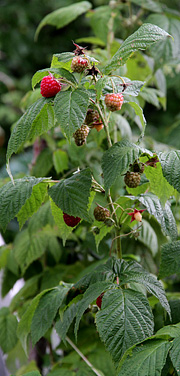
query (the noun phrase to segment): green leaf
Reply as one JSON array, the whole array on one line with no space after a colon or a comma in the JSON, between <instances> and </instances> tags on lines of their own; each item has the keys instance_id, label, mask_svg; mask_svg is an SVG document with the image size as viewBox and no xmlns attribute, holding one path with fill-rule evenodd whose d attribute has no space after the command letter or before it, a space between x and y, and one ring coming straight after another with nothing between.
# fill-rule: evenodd
<instances>
[{"instance_id":1,"label":"green leaf","mask_svg":"<svg viewBox=\"0 0 180 376\"><path fill-rule=\"evenodd\" d=\"M161 107L160 104L159 97L163 97L163 93L159 90L153 88L145 87L144 87L140 93L140 96L147 102L159 108Z\"/></svg>"},{"instance_id":2,"label":"green leaf","mask_svg":"<svg viewBox=\"0 0 180 376\"><path fill-rule=\"evenodd\" d=\"M60 91L56 96L54 103L54 107L55 115L64 134L70 140L74 132L79 128L80 128L84 121L86 114L88 106L89 100L89 94L87 90L78 88L72 91L68 90L69 91Z\"/></svg>"},{"instance_id":3,"label":"green leaf","mask_svg":"<svg viewBox=\"0 0 180 376\"><path fill-rule=\"evenodd\" d=\"M102 160L102 167L104 176L104 180L106 192L108 191L108 190L113 184L118 176L124 174L128 169L130 164L134 164L132 163L143 153L147 153L151 156L153 154L149 151L140 147L137 145L132 143L127 140L124 140L114 144L111 148L104 153Z\"/></svg>"},{"instance_id":4,"label":"green leaf","mask_svg":"<svg viewBox=\"0 0 180 376\"><path fill-rule=\"evenodd\" d=\"M67 179L60 181L60 183L56 184L49 189L49 194L57 206L66 213L73 216L77 216L88 221L90 220L88 213L88 208L89 200L91 185L91 173L88 168L76 173L71 177Z\"/></svg>"},{"instance_id":5,"label":"green leaf","mask_svg":"<svg viewBox=\"0 0 180 376\"><path fill-rule=\"evenodd\" d=\"M74 20L79 16L84 13L88 11L92 6L90 2L86 1L81 1L83 2L78 2L77 4L73 4L66 7L63 7L51 13L44 17L38 26L38 27L35 34L35 40L37 40L40 30L46 25L50 25L54 26L58 29L62 28L67 25Z\"/></svg>"},{"instance_id":6,"label":"green leaf","mask_svg":"<svg viewBox=\"0 0 180 376\"><path fill-rule=\"evenodd\" d=\"M120 114L116 113L112 113L111 115L109 124L113 124L114 125L120 130L122 140L124 138L131 140L132 138L132 133L130 125L126 118Z\"/></svg>"},{"instance_id":7,"label":"green leaf","mask_svg":"<svg viewBox=\"0 0 180 376\"><path fill-rule=\"evenodd\" d=\"M175 338L173 342L172 346L170 350L170 357L174 367L176 371L178 376L180 375L180 360L179 356L180 342L180 336L176 338Z\"/></svg>"},{"instance_id":8,"label":"green leaf","mask_svg":"<svg viewBox=\"0 0 180 376\"><path fill-rule=\"evenodd\" d=\"M151 375L155 376L159 376L165 364L168 353L170 348L171 348L172 344L167 341L163 340L150 340L146 342L137 346L133 349L130 349L125 355L119 365L117 373L117 376L140 376L138 375L144 376Z\"/></svg>"},{"instance_id":9,"label":"green leaf","mask_svg":"<svg viewBox=\"0 0 180 376\"><path fill-rule=\"evenodd\" d=\"M17 335L21 342L23 348L26 354L27 354L27 344L28 336L30 332L32 319L37 306L38 306L39 301L43 295L47 293L47 291L51 290L50 288L49 290L45 290L43 291L34 298L26 311L22 317L18 325L17 334Z\"/></svg>"},{"instance_id":10,"label":"green leaf","mask_svg":"<svg viewBox=\"0 0 180 376\"><path fill-rule=\"evenodd\" d=\"M29 199L27 199L25 203L19 212L17 216L20 228L21 229L24 224L27 220L29 218L40 208L44 200L47 190L47 184L43 183L39 183L32 188L32 193Z\"/></svg>"},{"instance_id":11,"label":"green leaf","mask_svg":"<svg viewBox=\"0 0 180 376\"><path fill-rule=\"evenodd\" d=\"M180 241L178 240L179 241L174 241L169 243L163 244L161 250L161 258L160 263L159 278L161 278L178 273L179 275L180 271Z\"/></svg>"},{"instance_id":12,"label":"green leaf","mask_svg":"<svg viewBox=\"0 0 180 376\"><path fill-rule=\"evenodd\" d=\"M10 243L9 245L5 245L0 247L0 269L5 267L7 263L7 259L9 254L12 247Z\"/></svg>"},{"instance_id":13,"label":"green leaf","mask_svg":"<svg viewBox=\"0 0 180 376\"><path fill-rule=\"evenodd\" d=\"M135 113L139 118L142 126L142 130L141 137L145 136L144 135L145 130L146 126L146 120L144 116L142 108L136 103L134 102L128 102L129 105L134 109Z\"/></svg>"},{"instance_id":14,"label":"green leaf","mask_svg":"<svg viewBox=\"0 0 180 376\"><path fill-rule=\"evenodd\" d=\"M62 150L58 149L59 150L54 151L53 156L53 161L55 169L58 174L68 169L68 156L66 152Z\"/></svg>"},{"instance_id":15,"label":"green leaf","mask_svg":"<svg viewBox=\"0 0 180 376\"><path fill-rule=\"evenodd\" d=\"M123 290L120 289L108 291L103 295L101 310L96 315L96 322L99 333L102 340L104 342L107 349L111 354L114 361L117 364L125 351L131 346L143 340L147 337L153 335L153 316L147 300L143 294L129 289Z\"/></svg>"},{"instance_id":16,"label":"green leaf","mask_svg":"<svg viewBox=\"0 0 180 376\"><path fill-rule=\"evenodd\" d=\"M38 372L40 371L31 371L22 375L23 376L40 376L42 375Z\"/></svg>"},{"instance_id":17,"label":"green leaf","mask_svg":"<svg viewBox=\"0 0 180 376\"><path fill-rule=\"evenodd\" d=\"M15 128L14 128L8 143L7 154L7 160L9 160L12 154L17 152L20 148L27 140L31 140L35 136L39 136L46 132L54 126L54 112L51 103L52 99L42 98L31 105L17 122Z\"/></svg>"},{"instance_id":18,"label":"green leaf","mask_svg":"<svg viewBox=\"0 0 180 376\"><path fill-rule=\"evenodd\" d=\"M4 231L6 227L9 222L18 214L20 210L26 202L26 200L30 198L32 191L33 187L37 185L45 180L45 178L41 178L37 179L33 177L23 177L25 178L15 180L15 184L13 186L12 182L9 182L3 186L0 190L0 206L1 208L0 225Z\"/></svg>"},{"instance_id":19,"label":"green leaf","mask_svg":"<svg viewBox=\"0 0 180 376\"><path fill-rule=\"evenodd\" d=\"M158 198L158 197L153 194L149 193L134 197L136 196L130 196L128 197L132 200L138 200L146 207L147 211L155 217L161 226L162 231L166 236L170 236L172 239L176 239L178 235L177 230L176 222L170 207L170 203L168 202L167 201L164 207L163 206Z\"/></svg>"},{"instance_id":20,"label":"green leaf","mask_svg":"<svg viewBox=\"0 0 180 376\"><path fill-rule=\"evenodd\" d=\"M30 278L25 282L23 286L16 295L15 295L11 301L10 306L10 310L13 311L17 310L18 307L22 305L23 302L25 302L25 299L32 297L38 293L39 291L39 281L42 275L40 274L39 274Z\"/></svg>"},{"instance_id":21,"label":"green leaf","mask_svg":"<svg viewBox=\"0 0 180 376\"><path fill-rule=\"evenodd\" d=\"M158 242L156 233L150 224L150 223L143 219L143 226L139 229L138 230L139 233L138 240L139 241L144 244L147 248L149 248L153 256L157 256L156 255L158 251ZM137 224L135 228L139 227L138 226Z\"/></svg>"},{"instance_id":22,"label":"green leaf","mask_svg":"<svg viewBox=\"0 0 180 376\"><path fill-rule=\"evenodd\" d=\"M167 325L163 327L159 330L156 333L156 337L164 336L168 336L168 338L173 338L180 337L180 327L179 323L175 325Z\"/></svg>"},{"instance_id":23,"label":"green leaf","mask_svg":"<svg viewBox=\"0 0 180 376\"><path fill-rule=\"evenodd\" d=\"M105 43L98 37L90 36L89 37L85 37L79 38L76 39L76 43L81 43L97 45L103 47L105 47Z\"/></svg>"},{"instance_id":24,"label":"green leaf","mask_svg":"<svg viewBox=\"0 0 180 376\"><path fill-rule=\"evenodd\" d=\"M63 314L62 322L60 319L57 323L56 322L55 328L58 334L63 341L65 341L66 335L68 331L70 326L75 318L79 307L81 303L81 301L76 302L78 303L72 303L66 310Z\"/></svg>"},{"instance_id":25,"label":"green leaf","mask_svg":"<svg viewBox=\"0 0 180 376\"><path fill-rule=\"evenodd\" d=\"M49 201L48 201L42 205L39 210L35 213L34 214L30 220L28 226L28 230L31 236L32 236L34 232L37 232L37 230L41 229L47 225L49 225L52 227L53 227L55 223L53 218Z\"/></svg>"},{"instance_id":26,"label":"green leaf","mask_svg":"<svg viewBox=\"0 0 180 376\"><path fill-rule=\"evenodd\" d=\"M110 232L111 232L112 228L113 227L109 227L104 224L104 223L100 225L98 221L95 221L93 224L93 228L94 226L98 228L98 232L96 235L96 232L93 232L93 234L95 238L96 248L98 252L99 245L102 239Z\"/></svg>"},{"instance_id":27,"label":"green leaf","mask_svg":"<svg viewBox=\"0 0 180 376\"><path fill-rule=\"evenodd\" d=\"M58 68L58 69L63 67L64 68L68 70L70 70L71 65L71 61L74 56L74 53L70 52L65 52L58 54L54 54L51 63L51 67L54 68Z\"/></svg>"},{"instance_id":28,"label":"green leaf","mask_svg":"<svg viewBox=\"0 0 180 376\"><path fill-rule=\"evenodd\" d=\"M79 307L77 311L75 327L75 335L77 338L77 333L79 326L80 321L83 314L90 304L95 300L96 300L101 293L111 288L114 288L114 286L111 282L107 281L103 281L95 283L94 283L88 287L88 288L85 293L84 292L83 298L80 302Z\"/></svg>"},{"instance_id":29,"label":"green leaf","mask_svg":"<svg viewBox=\"0 0 180 376\"><path fill-rule=\"evenodd\" d=\"M161 13L162 11L162 10L161 6L159 2L158 3L152 0L130 0L130 2L135 4L141 7L142 8L149 10L152 12L154 12Z\"/></svg>"},{"instance_id":30,"label":"green leaf","mask_svg":"<svg viewBox=\"0 0 180 376\"><path fill-rule=\"evenodd\" d=\"M38 303L38 305L34 313L31 324L31 331L32 341L33 345L44 335L51 326L54 319L56 315L58 309L61 305L69 289L70 288L68 288L64 286L58 286L45 294L45 295L41 297Z\"/></svg>"},{"instance_id":31,"label":"green leaf","mask_svg":"<svg viewBox=\"0 0 180 376\"><path fill-rule=\"evenodd\" d=\"M160 65L167 63L173 63L173 59L175 61L180 58L180 48L178 40L180 31L180 20L170 16L169 18L168 16L161 14L157 14L159 15L153 14L155 15L150 15L147 20L149 22L159 26L171 35L172 35L173 39L172 38L168 38L164 40L162 40L154 46L152 46L150 50L157 64Z\"/></svg>"},{"instance_id":32,"label":"green leaf","mask_svg":"<svg viewBox=\"0 0 180 376\"><path fill-rule=\"evenodd\" d=\"M119 77L103 76L103 77L99 79L96 83L95 88L97 92L97 98L99 101L103 92L103 95L110 93L114 91L119 93L123 92L123 94L123 95L126 100L126 95L138 96L139 93L145 82L141 81L131 81L129 78L125 77L121 77L121 80ZM126 88L124 92L123 91L124 89L123 85L122 80L127 84Z\"/></svg>"},{"instance_id":33,"label":"green leaf","mask_svg":"<svg viewBox=\"0 0 180 376\"><path fill-rule=\"evenodd\" d=\"M0 339L0 346L5 353L6 353L12 350L15 346L17 342L17 337L16 332L18 323L17 320L16 316L12 314L10 314L8 308L3 307L3 308L0 309L0 334L1 332Z\"/></svg>"},{"instance_id":34,"label":"green leaf","mask_svg":"<svg viewBox=\"0 0 180 376\"><path fill-rule=\"evenodd\" d=\"M121 263L121 267L119 275L120 280L120 284L127 284L132 282L137 283L144 285L148 292L152 294L159 299L160 302L163 307L168 313L171 318L170 307L166 297L165 292L163 288L161 283L157 280L155 276L152 275L145 270L137 263L133 261L132 261L128 263L124 261L125 262Z\"/></svg>"},{"instance_id":35,"label":"green leaf","mask_svg":"<svg viewBox=\"0 0 180 376\"><path fill-rule=\"evenodd\" d=\"M162 153L158 153L158 157L162 167L162 171L165 178L171 186L173 186L179 193L180 191L180 178L179 180L180 172L180 151L178 150L173 150L166 152Z\"/></svg>"},{"instance_id":36,"label":"green leaf","mask_svg":"<svg viewBox=\"0 0 180 376\"><path fill-rule=\"evenodd\" d=\"M71 82L76 85L77 84L77 80L76 80L75 76L66 69L62 68L44 68L46 69L39 70L36 72L32 78L32 88L33 90L37 83L39 83L42 79L42 78L50 74L48 73L50 72L64 78L68 81ZM73 55L74 57L74 54ZM72 57L71 58L72 60Z\"/></svg>"},{"instance_id":37,"label":"green leaf","mask_svg":"<svg viewBox=\"0 0 180 376\"><path fill-rule=\"evenodd\" d=\"M51 208L53 217L56 225L57 225L60 232L60 235L63 241L63 246L65 246L66 241L69 236L72 232L74 228L67 226L65 222L64 223L63 215L63 211L55 204L53 200L51 200Z\"/></svg>"},{"instance_id":38,"label":"green leaf","mask_svg":"<svg viewBox=\"0 0 180 376\"><path fill-rule=\"evenodd\" d=\"M93 12L92 12L88 14L90 17L90 24L93 30L95 35L99 38L106 44L107 42L107 37L109 29L108 28L108 23L110 19L112 11L110 7L105 5L106 6L101 6L94 9Z\"/></svg>"},{"instance_id":39,"label":"green leaf","mask_svg":"<svg viewBox=\"0 0 180 376\"><path fill-rule=\"evenodd\" d=\"M163 205L164 205L167 200L174 194L174 189L167 181L164 177L162 172L162 168L160 163L157 163L155 168L149 166L145 166L144 172L146 176L150 183L150 192L154 193L159 198Z\"/></svg>"},{"instance_id":40,"label":"green leaf","mask_svg":"<svg viewBox=\"0 0 180 376\"><path fill-rule=\"evenodd\" d=\"M137 51L138 50L144 50L156 42L170 36L169 34L157 26L154 25L149 23L146 23L141 26L138 30L127 38L116 53L111 60L105 67L105 73L108 74L112 71L125 64L127 60L133 52Z\"/></svg>"},{"instance_id":41,"label":"green leaf","mask_svg":"<svg viewBox=\"0 0 180 376\"><path fill-rule=\"evenodd\" d=\"M53 166L52 150L48 148L45 148L45 149L41 151L36 160L35 165L33 165L31 171L31 175L35 176L36 177L47 176L52 168Z\"/></svg>"},{"instance_id":42,"label":"green leaf","mask_svg":"<svg viewBox=\"0 0 180 376\"><path fill-rule=\"evenodd\" d=\"M40 231L36 233L31 237L28 231L28 228L17 235L14 245L14 251L15 257L21 269L22 273L24 273L28 267L32 262L40 257L45 252L47 244L48 244L48 234L45 233L45 231Z\"/></svg>"}]
</instances>

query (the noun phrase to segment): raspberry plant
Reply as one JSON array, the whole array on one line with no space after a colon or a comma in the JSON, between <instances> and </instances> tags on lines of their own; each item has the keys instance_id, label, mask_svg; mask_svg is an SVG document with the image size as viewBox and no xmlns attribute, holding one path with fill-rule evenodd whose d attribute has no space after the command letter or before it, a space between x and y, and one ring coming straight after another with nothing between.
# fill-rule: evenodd
<instances>
[{"instance_id":1,"label":"raspberry plant","mask_svg":"<svg viewBox=\"0 0 180 376\"><path fill-rule=\"evenodd\" d=\"M144 138L146 123L138 98L147 98L147 92L153 90L147 82L131 79L121 73L133 54L169 40L171 35L152 23L144 23L120 45L116 40L108 42L106 58L98 50L92 51L75 44L74 52L65 52L53 55L51 66L36 72L32 79L32 87L37 94L38 99L31 94L32 103L14 126L8 143L7 154L7 169L10 179L0 188L0 203L1 207L0 226L4 232L10 221L17 217L20 230L14 242L1 248L0 260L4 269L3 295L7 293L17 279L24 278L25 284L12 301L9 308L0 309L1 347L6 354L16 346L19 339L26 353L44 340L46 356L50 350L51 360L48 364L48 375L110 375L125 376L130 374L143 376L179 374L179 361L177 357L180 345L180 323L175 320L162 283L156 278L155 273L142 262L142 253L134 252L136 240L151 250L150 262L157 255L158 249L155 227L161 234L161 258L158 278L163 278L178 273L180 246L175 218L171 209L171 196L176 197L180 189L178 177L180 150L159 151L147 146ZM27 176L14 177L11 168L11 157L30 145L37 149L38 144L43 146L34 156ZM87 1L65 7L59 22L61 27L63 14L75 17L89 9L92 5ZM123 125L128 115L131 120L136 119L139 129L131 139L123 136ZM79 342L78 330L83 351L88 355L88 343L93 344L99 360L89 361L77 347ZM110 12L109 37L112 36L111 24L119 12L118 3L111 1L105 11ZM65 344L72 347L84 361L84 365L78 361L73 363L70 353L69 369ZM62 342L58 345L61 350L60 354L52 348L50 338L53 327ZM69 265L65 268L63 262L71 246L76 261L74 270ZM53 23L53 15L49 15L38 27L37 34L45 23ZM124 176L136 177L136 184L128 184ZM158 326L157 319L158 308L163 324ZM39 83L41 87L41 93L35 88ZM54 88L48 88L48 80ZM83 247L88 247L85 255ZM73 331L77 345L74 344ZM39 375L38 371L30 374Z\"/></svg>"}]
</instances>

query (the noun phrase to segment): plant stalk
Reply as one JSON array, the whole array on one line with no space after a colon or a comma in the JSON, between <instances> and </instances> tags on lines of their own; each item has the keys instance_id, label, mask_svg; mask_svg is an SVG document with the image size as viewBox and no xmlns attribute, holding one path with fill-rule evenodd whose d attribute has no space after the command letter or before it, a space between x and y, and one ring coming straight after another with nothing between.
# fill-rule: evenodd
<instances>
[{"instance_id":1,"label":"plant stalk","mask_svg":"<svg viewBox=\"0 0 180 376\"><path fill-rule=\"evenodd\" d=\"M83 354L77 347L70 339L70 338L66 336L66 340L71 346L78 354L91 369L97 376L101 376L101 375L96 369Z\"/></svg>"}]
</instances>

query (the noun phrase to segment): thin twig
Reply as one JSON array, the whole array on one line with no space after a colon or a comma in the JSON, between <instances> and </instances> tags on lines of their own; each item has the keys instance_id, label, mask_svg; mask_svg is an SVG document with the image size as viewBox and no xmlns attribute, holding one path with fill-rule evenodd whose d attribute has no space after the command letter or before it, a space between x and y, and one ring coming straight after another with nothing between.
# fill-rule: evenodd
<instances>
[{"instance_id":1,"label":"thin twig","mask_svg":"<svg viewBox=\"0 0 180 376\"><path fill-rule=\"evenodd\" d=\"M70 338L66 336L66 340L79 355L84 361L91 369L97 376L101 376L101 375L96 369L83 354L77 347L70 339Z\"/></svg>"}]
</instances>

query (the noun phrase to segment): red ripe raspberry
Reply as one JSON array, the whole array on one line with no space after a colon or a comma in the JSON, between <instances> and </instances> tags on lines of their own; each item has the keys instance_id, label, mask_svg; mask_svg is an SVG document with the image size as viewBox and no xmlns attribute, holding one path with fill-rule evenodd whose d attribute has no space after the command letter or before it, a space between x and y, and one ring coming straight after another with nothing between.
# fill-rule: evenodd
<instances>
[{"instance_id":1,"label":"red ripe raspberry","mask_svg":"<svg viewBox=\"0 0 180 376\"><path fill-rule=\"evenodd\" d=\"M43 97L52 97L56 95L61 89L61 85L58 80L55 79L51 73L49 76L45 76L42 80L40 85L41 93Z\"/></svg>"},{"instance_id":2,"label":"red ripe raspberry","mask_svg":"<svg viewBox=\"0 0 180 376\"><path fill-rule=\"evenodd\" d=\"M101 310L102 300L104 293L101 293L99 297L97 298L96 303L97 305Z\"/></svg>"},{"instance_id":3,"label":"red ripe raspberry","mask_svg":"<svg viewBox=\"0 0 180 376\"><path fill-rule=\"evenodd\" d=\"M81 57L77 56L76 56L72 59L71 68L73 72L75 72L80 73L84 71L88 66L88 61L85 59Z\"/></svg>"},{"instance_id":4,"label":"red ripe raspberry","mask_svg":"<svg viewBox=\"0 0 180 376\"><path fill-rule=\"evenodd\" d=\"M124 99L122 94L120 93L116 93L118 94L110 93L112 94L107 94L105 97L105 102L106 106L109 110L113 112L114 111L120 110L122 106Z\"/></svg>"},{"instance_id":5,"label":"red ripe raspberry","mask_svg":"<svg viewBox=\"0 0 180 376\"><path fill-rule=\"evenodd\" d=\"M71 227L75 227L81 220L81 218L77 217L71 216L63 212L63 216L64 222L65 222L67 226Z\"/></svg>"}]
</instances>

